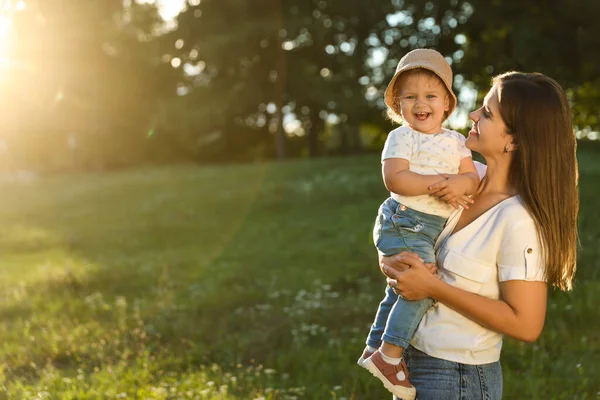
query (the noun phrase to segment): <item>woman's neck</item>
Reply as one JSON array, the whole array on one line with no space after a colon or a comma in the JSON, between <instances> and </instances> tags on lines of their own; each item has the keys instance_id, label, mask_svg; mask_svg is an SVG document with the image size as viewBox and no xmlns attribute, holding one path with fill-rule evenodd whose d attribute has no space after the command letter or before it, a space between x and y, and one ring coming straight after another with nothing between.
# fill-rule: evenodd
<instances>
[{"instance_id":1,"label":"woman's neck","mask_svg":"<svg viewBox=\"0 0 600 400\"><path fill-rule=\"evenodd\" d=\"M510 160L508 156L505 160L498 161L494 160L485 160L488 161L485 175L481 181L477 191L477 195L488 194L503 195L506 197L511 197L517 194L516 189L509 181L509 172Z\"/></svg>"}]
</instances>

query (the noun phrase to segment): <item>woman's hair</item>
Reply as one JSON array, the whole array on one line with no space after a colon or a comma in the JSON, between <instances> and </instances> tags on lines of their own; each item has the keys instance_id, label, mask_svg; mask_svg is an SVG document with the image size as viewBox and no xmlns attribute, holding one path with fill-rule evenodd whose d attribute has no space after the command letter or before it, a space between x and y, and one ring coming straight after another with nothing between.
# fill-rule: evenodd
<instances>
[{"instance_id":1,"label":"woman's hair","mask_svg":"<svg viewBox=\"0 0 600 400\"><path fill-rule=\"evenodd\" d=\"M577 220L579 205L577 181L576 141L573 129L571 113L566 94L556 81L542 74L509 72L493 78L493 83L497 86L500 113L508 131L513 137L516 148L509 173L509 180L515 187L525 206L534 219L542 247L545 261L546 277L549 283L563 290L571 289L576 266L576 256L578 240L577 229Z\"/></svg>"},{"instance_id":2,"label":"woman's hair","mask_svg":"<svg viewBox=\"0 0 600 400\"><path fill-rule=\"evenodd\" d=\"M395 80L393 88L393 107L387 107L387 117L394 122L401 124L404 122L401 115L400 97L399 93L401 89L401 81L409 76L415 76L422 75L431 78L435 78L444 89L445 92L449 99L450 105L450 109L454 109L454 99L450 94L443 81L437 74L430 70L423 68L415 68L404 72ZM449 116L447 110L445 113L444 120Z\"/></svg>"}]
</instances>

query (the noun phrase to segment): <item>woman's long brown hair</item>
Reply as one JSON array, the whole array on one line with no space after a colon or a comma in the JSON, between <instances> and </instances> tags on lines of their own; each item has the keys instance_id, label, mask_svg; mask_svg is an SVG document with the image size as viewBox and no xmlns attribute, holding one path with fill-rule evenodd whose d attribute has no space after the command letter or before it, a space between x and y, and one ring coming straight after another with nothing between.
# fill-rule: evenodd
<instances>
[{"instance_id":1,"label":"woman's long brown hair","mask_svg":"<svg viewBox=\"0 0 600 400\"><path fill-rule=\"evenodd\" d=\"M577 180L576 142L572 122L571 112L565 92L556 81L542 74L511 72L494 77L493 82L498 88L500 108L500 113L517 146L509 173L509 178L535 222L538 234L543 249L547 282L563 290L570 290L576 268L576 257L578 241L577 222L579 203Z\"/></svg>"}]
</instances>

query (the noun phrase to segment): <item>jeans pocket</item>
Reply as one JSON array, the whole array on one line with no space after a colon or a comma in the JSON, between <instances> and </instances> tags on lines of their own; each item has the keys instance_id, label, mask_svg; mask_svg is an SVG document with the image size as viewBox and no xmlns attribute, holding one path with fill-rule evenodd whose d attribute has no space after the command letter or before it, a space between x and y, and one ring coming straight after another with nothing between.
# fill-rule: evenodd
<instances>
[{"instance_id":1,"label":"jeans pocket","mask_svg":"<svg viewBox=\"0 0 600 400\"><path fill-rule=\"evenodd\" d=\"M391 216L391 221L395 228L400 232L403 230L412 232L417 233L424 229L424 224L414 217L409 215L404 212L399 210Z\"/></svg>"},{"instance_id":2,"label":"jeans pocket","mask_svg":"<svg viewBox=\"0 0 600 400\"><path fill-rule=\"evenodd\" d=\"M375 223L373 230L373 241L376 247L380 244L383 234L383 226L385 222L385 216L383 213L379 212L376 218Z\"/></svg>"},{"instance_id":3,"label":"jeans pocket","mask_svg":"<svg viewBox=\"0 0 600 400\"><path fill-rule=\"evenodd\" d=\"M396 249L404 246L403 240L398 236L398 231L393 222L394 211L386 201L381 206L377 215L373 232L373 241L378 250L384 254L388 255L397 252Z\"/></svg>"}]
</instances>

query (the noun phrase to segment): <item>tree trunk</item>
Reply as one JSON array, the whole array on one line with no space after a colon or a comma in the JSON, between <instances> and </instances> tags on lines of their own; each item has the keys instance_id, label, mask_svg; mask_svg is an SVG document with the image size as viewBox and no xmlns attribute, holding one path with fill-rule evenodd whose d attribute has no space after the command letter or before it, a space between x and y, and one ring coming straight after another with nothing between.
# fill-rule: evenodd
<instances>
[{"instance_id":1,"label":"tree trunk","mask_svg":"<svg viewBox=\"0 0 600 400\"><path fill-rule=\"evenodd\" d=\"M280 42L276 42L277 46L276 51L276 65L277 77L275 83L275 99L277 110L276 118L278 119L277 125L277 129L275 133L275 147L276 157L279 161L285 159L286 155L286 139L285 132L283 128L283 109L285 101L285 93L286 71L285 54ZM283 14L280 0L274 0L273 2L275 15L277 19L278 28L277 33L283 28Z\"/></svg>"},{"instance_id":2,"label":"tree trunk","mask_svg":"<svg viewBox=\"0 0 600 400\"><path fill-rule=\"evenodd\" d=\"M362 153L363 149L362 142L360 134L360 125L359 121L353 121L350 126L350 132L352 147L352 151L354 154L358 154Z\"/></svg>"},{"instance_id":3,"label":"tree trunk","mask_svg":"<svg viewBox=\"0 0 600 400\"><path fill-rule=\"evenodd\" d=\"M318 156L320 152L319 145L319 141L320 135L324 127L324 122L319 116L316 107L311 109L310 116L310 128L308 134L308 149L309 157L313 158Z\"/></svg>"},{"instance_id":4,"label":"tree trunk","mask_svg":"<svg viewBox=\"0 0 600 400\"><path fill-rule=\"evenodd\" d=\"M339 151L344 155L349 153L349 149L348 132L348 126L345 124L341 124L336 127L338 137L339 137L340 142L340 146Z\"/></svg>"}]
</instances>

